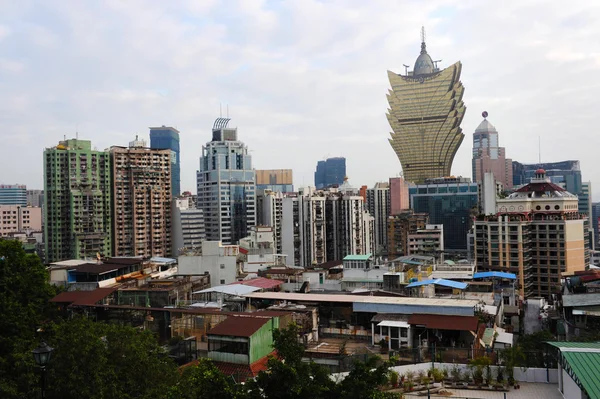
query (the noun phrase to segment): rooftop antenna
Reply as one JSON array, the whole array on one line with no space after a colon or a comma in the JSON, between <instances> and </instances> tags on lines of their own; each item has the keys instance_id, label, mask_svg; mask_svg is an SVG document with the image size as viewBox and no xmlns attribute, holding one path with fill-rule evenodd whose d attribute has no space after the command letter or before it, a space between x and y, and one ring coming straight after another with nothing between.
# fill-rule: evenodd
<instances>
[{"instance_id":1,"label":"rooftop antenna","mask_svg":"<svg viewBox=\"0 0 600 399\"><path fill-rule=\"evenodd\" d=\"M435 60L433 61L434 65L434 68L437 69L438 69L438 63L442 61L441 59L439 60Z\"/></svg>"},{"instance_id":2,"label":"rooftop antenna","mask_svg":"<svg viewBox=\"0 0 600 399\"><path fill-rule=\"evenodd\" d=\"M78 122L76 125L76 140L78 140Z\"/></svg>"},{"instance_id":3,"label":"rooftop antenna","mask_svg":"<svg viewBox=\"0 0 600 399\"><path fill-rule=\"evenodd\" d=\"M422 26L421 29L421 42L424 43L425 43L426 39L426 34L424 26Z\"/></svg>"},{"instance_id":4,"label":"rooftop antenna","mask_svg":"<svg viewBox=\"0 0 600 399\"><path fill-rule=\"evenodd\" d=\"M403 64L403 65L405 68L405 75L408 75L408 71L409 65Z\"/></svg>"}]
</instances>

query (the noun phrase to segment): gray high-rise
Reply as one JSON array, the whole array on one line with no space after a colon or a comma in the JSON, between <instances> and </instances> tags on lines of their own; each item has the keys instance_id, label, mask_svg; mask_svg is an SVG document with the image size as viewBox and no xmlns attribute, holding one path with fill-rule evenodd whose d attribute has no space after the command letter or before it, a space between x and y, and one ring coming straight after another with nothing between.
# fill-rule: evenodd
<instances>
[{"instance_id":1,"label":"gray high-rise","mask_svg":"<svg viewBox=\"0 0 600 399\"><path fill-rule=\"evenodd\" d=\"M230 118L217 118L213 126L212 133L212 140L203 147L197 179L198 208L203 210L207 240L214 241L220 241L224 244L235 244L242 238L246 237L251 228L256 225L256 199L255 176L247 146L242 142L238 140L237 128L228 127Z\"/></svg>"}]
</instances>

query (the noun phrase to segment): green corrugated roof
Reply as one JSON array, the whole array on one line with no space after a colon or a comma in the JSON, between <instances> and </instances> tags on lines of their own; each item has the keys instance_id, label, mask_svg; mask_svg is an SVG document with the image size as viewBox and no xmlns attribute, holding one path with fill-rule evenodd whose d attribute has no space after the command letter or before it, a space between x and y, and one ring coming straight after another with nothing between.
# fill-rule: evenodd
<instances>
[{"instance_id":1,"label":"green corrugated roof","mask_svg":"<svg viewBox=\"0 0 600 399\"><path fill-rule=\"evenodd\" d=\"M560 349L561 348L577 348L582 349L582 353L586 349L600 349L600 342L546 342L549 344Z\"/></svg>"},{"instance_id":2,"label":"green corrugated roof","mask_svg":"<svg viewBox=\"0 0 600 399\"><path fill-rule=\"evenodd\" d=\"M370 253L363 255L348 255L342 260L346 261L350 261L355 260L364 261L369 260L370 257L371 259L372 254Z\"/></svg>"},{"instance_id":3,"label":"green corrugated roof","mask_svg":"<svg viewBox=\"0 0 600 399\"><path fill-rule=\"evenodd\" d=\"M585 389L590 399L600 399L600 380L597 375L597 371L600 370L600 353L574 352L562 352L563 356L569 364L573 372L577 377Z\"/></svg>"},{"instance_id":4,"label":"green corrugated roof","mask_svg":"<svg viewBox=\"0 0 600 399\"><path fill-rule=\"evenodd\" d=\"M487 346L491 346L494 337L495 331L493 328L486 328L482 337L482 339L483 343Z\"/></svg>"}]
</instances>

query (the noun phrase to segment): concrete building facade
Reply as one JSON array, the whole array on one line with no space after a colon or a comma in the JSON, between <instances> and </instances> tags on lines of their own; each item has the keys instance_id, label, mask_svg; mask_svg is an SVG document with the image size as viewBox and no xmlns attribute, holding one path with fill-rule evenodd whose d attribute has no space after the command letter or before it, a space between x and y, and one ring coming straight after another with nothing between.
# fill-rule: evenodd
<instances>
[{"instance_id":1,"label":"concrete building facade","mask_svg":"<svg viewBox=\"0 0 600 399\"><path fill-rule=\"evenodd\" d=\"M413 233L409 233L407 237L407 255L435 256L437 258L444 250L444 232L442 224L426 224L424 229L417 229L417 231Z\"/></svg>"},{"instance_id":2,"label":"concrete building facade","mask_svg":"<svg viewBox=\"0 0 600 399\"><path fill-rule=\"evenodd\" d=\"M390 215L395 215L403 212L410 209L409 184L401 177L389 178L389 189L390 193L389 197L390 205Z\"/></svg>"},{"instance_id":3,"label":"concrete building facade","mask_svg":"<svg viewBox=\"0 0 600 399\"><path fill-rule=\"evenodd\" d=\"M549 297L553 294L560 292L562 274L582 270L589 264L589 250L585 234L587 218L578 211L578 198L549 180L543 169L539 169L530 184L519 189L507 198L497 200L497 214L479 216L475 222L474 260L479 270L505 271L517 274L519 291L522 297Z\"/></svg>"},{"instance_id":4,"label":"concrete building facade","mask_svg":"<svg viewBox=\"0 0 600 399\"><path fill-rule=\"evenodd\" d=\"M318 162L314 176L315 182L315 187L318 189L324 189L330 187L335 187L343 184L344 179L346 176L346 159L343 157L337 157L335 158L329 158Z\"/></svg>"},{"instance_id":5,"label":"concrete building facade","mask_svg":"<svg viewBox=\"0 0 600 399\"><path fill-rule=\"evenodd\" d=\"M201 249L202 242L206 239L203 211L196 208L195 204L190 201L188 197L181 197L173 200L172 215L172 234L171 238L173 247L172 252L173 256L177 256L189 250L195 251Z\"/></svg>"},{"instance_id":6,"label":"concrete building facade","mask_svg":"<svg viewBox=\"0 0 600 399\"><path fill-rule=\"evenodd\" d=\"M238 274L238 265L239 245L224 245L217 241L202 241L202 247L201 254L190 252L178 257L178 275L198 275L206 273L210 275L211 286L215 286L229 284L235 281Z\"/></svg>"},{"instance_id":7,"label":"concrete building facade","mask_svg":"<svg viewBox=\"0 0 600 399\"><path fill-rule=\"evenodd\" d=\"M197 180L198 208L203 210L205 221L207 239L211 241L220 241L226 244L232 244L247 236L256 223L257 212L256 207L256 198L255 171L252 167L251 158L246 145L238 139L237 128L228 127L230 119L226 118L218 118L213 125L212 134L212 140L203 146Z\"/></svg>"},{"instance_id":8,"label":"concrete building facade","mask_svg":"<svg viewBox=\"0 0 600 399\"><path fill-rule=\"evenodd\" d=\"M375 234L374 241L374 252L378 255L387 253L387 224L391 209L390 202L390 198L391 194L390 189L390 184L386 182L378 182L372 189L367 189L366 196L366 207L369 213L374 219L374 230Z\"/></svg>"},{"instance_id":9,"label":"concrete building facade","mask_svg":"<svg viewBox=\"0 0 600 399\"><path fill-rule=\"evenodd\" d=\"M43 203L44 197L44 191L42 190L37 189L29 190L28 188L27 193L27 205L33 207L38 207L43 208L44 202Z\"/></svg>"},{"instance_id":10,"label":"concrete building facade","mask_svg":"<svg viewBox=\"0 0 600 399\"><path fill-rule=\"evenodd\" d=\"M410 209L404 212L390 216L388 222L388 259L393 259L401 256L408 255L409 237L410 234L415 234L420 230L424 230L429 221L429 217L427 213L416 213Z\"/></svg>"},{"instance_id":11,"label":"concrete building facade","mask_svg":"<svg viewBox=\"0 0 600 399\"><path fill-rule=\"evenodd\" d=\"M275 250L278 254L282 254L282 226L283 204L284 196L282 192L276 192L268 190L259 190L257 193L257 218L259 226L270 226L273 230Z\"/></svg>"},{"instance_id":12,"label":"concrete building facade","mask_svg":"<svg viewBox=\"0 0 600 399\"><path fill-rule=\"evenodd\" d=\"M171 241L171 171L172 159L171 150L147 149L145 141L136 139L127 147L112 147L110 151L112 160L113 196L113 215L112 222L114 256L139 256L150 257L154 256L167 257L171 255L172 246Z\"/></svg>"},{"instance_id":13,"label":"concrete building facade","mask_svg":"<svg viewBox=\"0 0 600 399\"><path fill-rule=\"evenodd\" d=\"M32 231L42 231L42 211L40 207L36 207L13 205L0 205L0 237L5 237L12 233Z\"/></svg>"},{"instance_id":14,"label":"concrete building facade","mask_svg":"<svg viewBox=\"0 0 600 399\"><path fill-rule=\"evenodd\" d=\"M112 223L111 178L111 160L108 152L92 150L91 142L87 140L72 139L59 142L57 146L44 150L44 229L46 262L50 263L67 259L77 259L96 258L98 254L109 257L112 253L111 228Z\"/></svg>"},{"instance_id":15,"label":"concrete building facade","mask_svg":"<svg viewBox=\"0 0 600 399\"><path fill-rule=\"evenodd\" d=\"M507 158L506 159L505 148L499 146L499 136L496 129L487 119L487 112L483 113L484 118L473 134L473 154L472 164L473 182L478 183L482 181L485 173L489 172L493 174L496 181L500 182L505 190L512 188L513 184L512 167L512 160Z\"/></svg>"},{"instance_id":16,"label":"concrete building facade","mask_svg":"<svg viewBox=\"0 0 600 399\"><path fill-rule=\"evenodd\" d=\"M421 51L415 63L413 70L403 75L388 71L391 88L386 96L389 104L387 118L392 130L390 143L401 163L404 177L408 182L423 183L425 179L450 176L454 157L464 137L460 127L466 108L462 100L464 88L460 80L462 65L458 62L441 71L427 52L424 34L421 43Z\"/></svg>"}]
</instances>

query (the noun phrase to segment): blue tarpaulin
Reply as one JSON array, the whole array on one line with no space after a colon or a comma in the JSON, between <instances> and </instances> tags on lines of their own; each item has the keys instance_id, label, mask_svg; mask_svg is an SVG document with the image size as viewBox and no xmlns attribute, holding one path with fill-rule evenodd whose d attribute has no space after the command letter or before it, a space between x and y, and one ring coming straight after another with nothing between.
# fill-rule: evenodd
<instances>
[{"instance_id":1,"label":"blue tarpaulin","mask_svg":"<svg viewBox=\"0 0 600 399\"><path fill-rule=\"evenodd\" d=\"M411 288L416 287L433 284L457 289L465 289L468 284L466 283L443 279L431 279L415 282L410 284L405 288Z\"/></svg>"},{"instance_id":2,"label":"blue tarpaulin","mask_svg":"<svg viewBox=\"0 0 600 399\"><path fill-rule=\"evenodd\" d=\"M516 280L517 276L513 273L499 272L478 272L473 275L473 279L492 278L500 278L507 279Z\"/></svg>"}]
</instances>

